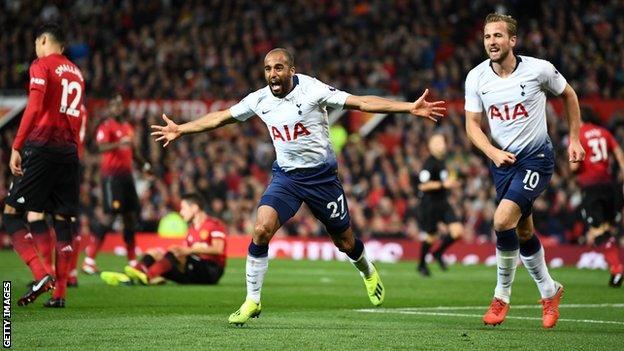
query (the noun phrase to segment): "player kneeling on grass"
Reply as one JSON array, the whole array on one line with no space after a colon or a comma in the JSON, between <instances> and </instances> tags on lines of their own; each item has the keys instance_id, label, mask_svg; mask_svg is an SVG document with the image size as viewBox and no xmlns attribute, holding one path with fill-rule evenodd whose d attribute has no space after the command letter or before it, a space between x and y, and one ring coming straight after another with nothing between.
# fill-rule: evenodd
<instances>
[{"instance_id":1,"label":"player kneeling on grass","mask_svg":"<svg viewBox=\"0 0 624 351\"><path fill-rule=\"evenodd\" d=\"M189 228L185 246L171 246L165 254L158 250L150 250L141 260L137 266L125 266L125 273L109 272L102 272L101 277L108 285L130 285L136 283L144 285L161 284L167 279L182 284L216 284L223 274L226 261L226 232L225 225L219 220L210 216L203 210L204 201L200 195L193 193L182 196L180 214L189 224Z\"/></svg>"}]
</instances>

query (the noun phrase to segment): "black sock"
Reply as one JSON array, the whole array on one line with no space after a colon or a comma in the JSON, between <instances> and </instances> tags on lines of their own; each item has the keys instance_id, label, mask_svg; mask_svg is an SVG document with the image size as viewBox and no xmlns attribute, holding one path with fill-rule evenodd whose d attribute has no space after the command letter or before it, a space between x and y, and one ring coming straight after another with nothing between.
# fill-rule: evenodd
<instances>
[{"instance_id":1,"label":"black sock","mask_svg":"<svg viewBox=\"0 0 624 351\"><path fill-rule=\"evenodd\" d=\"M441 245L440 246L436 251L435 254L440 255L442 255L446 250L450 246L454 243L456 239L455 239L450 235L447 235L443 236Z\"/></svg>"},{"instance_id":2,"label":"black sock","mask_svg":"<svg viewBox=\"0 0 624 351\"><path fill-rule=\"evenodd\" d=\"M422 266L426 265L426 256L429 251L431 247L431 245L429 242L425 241L424 240L421 244L421 250L420 265Z\"/></svg>"}]
</instances>

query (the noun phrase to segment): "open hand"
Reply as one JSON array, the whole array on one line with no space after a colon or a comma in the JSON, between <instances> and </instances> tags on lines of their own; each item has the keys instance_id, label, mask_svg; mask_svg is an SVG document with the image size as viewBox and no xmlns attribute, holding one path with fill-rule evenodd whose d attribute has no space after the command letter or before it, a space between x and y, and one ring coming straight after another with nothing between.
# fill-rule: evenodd
<instances>
[{"instance_id":1,"label":"open hand","mask_svg":"<svg viewBox=\"0 0 624 351\"><path fill-rule=\"evenodd\" d=\"M163 147L165 147L172 141L180 137L181 133L178 125L171 120L163 113L162 117L166 124L165 126L157 125L151 125L153 132L150 134L155 137L155 142L163 141Z\"/></svg>"},{"instance_id":2,"label":"open hand","mask_svg":"<svg viewBox=\"0 0 624 351\"><path fill-rule=\"evenodd\" d=\"M445 101L438 101L430 102L425 99L429 92L427 88L422 95L415 101L410 111L411 115L423 117L431 120L437 123L438 117L443 117L445 112L446 112Z\"/></svg>"}]
</instances>

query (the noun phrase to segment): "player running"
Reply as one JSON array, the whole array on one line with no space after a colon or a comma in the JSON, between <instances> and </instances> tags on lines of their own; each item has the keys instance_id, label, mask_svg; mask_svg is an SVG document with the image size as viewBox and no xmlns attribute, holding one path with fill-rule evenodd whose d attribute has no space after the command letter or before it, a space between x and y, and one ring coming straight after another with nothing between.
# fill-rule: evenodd
<instances>
[{"instance_id":1,"label":"player running","mask_svg":"<svg viewBox=\"0 0 624 351\"><path fill-rule=\"evenodd\" d=\"M538 238L534 233L532 203L546 188L554 170L553 146L548 135L545 110L546 104L546 90L562 97L566 108L570 135L568 154L570 163L584 160L585 153L579 141L580 116L578 99L575 92L550 62L526 56L515 55L513 51L516 44L517 22L510 16L490 13L485 20L483 43L489 59L484 61L469 72L465 84L466 131L469 138L491 161L490 168L496 188L498 205L494 215L493 223L497 239L497 283L493 300L483 319L485 324L496 325L503 322L509 309L511 290L519 254L523 263L535 281L540 292L543 309L543 326L548 329L554 327L559 317L559 302L564 290L562 285L551 278L545 262L544 251ZM492 141L490 141L481 128L481 120L484 114L488 120Z\"/></svg>"},{"instance_id":2,"label":"player running","mask_svg":"<svg viewBox=\"0 0 624 351\"><path fill-rule=\"evenodd\" d=\"M78 213L79 191L78 129L73 119L80 119L84 93L84 79L79 68L62 55L64 47L64 33L57 24L45 24L37 32L35 42L36 59L30 67L30 83L28 103L15 138L9 166L15 179L7 197L3 217L6 228L12 238L15 250L32 271L35 281L18 301L18 305L29 304L45 291L55 288L52 298L45 303L44 307L65 307L65 296L73 249L72 240L75 233L74 221ZM40 259L34 245L26 237L28 230L24 215L29 211L41 214L45 212L53 215L57 240L56 245L55 279Z\"/></svg>"},{"instance_id":3,"label":"player running","mask_svg":"<svg viewBox=\"0 0 624 351\"><path fill-rule=\"evenodd\" d=\"M210 216L204 211L205 203L203 199L199 194L191 193L182 196L180 214L189 225L185 246L171 246L165 254L157 250L152 250L142 258L137 267L129 265L125 267L125 274L113 272L102 272L101 278L110 285L130 284L134 282L144 285L161 284L166 279L182 284L216 284L223 274L226 263L226 229L224 224L216 218Z\"/></svg>"},{"instance_id":4,"label":"player running","mask_svg":"<svg viewBox=\"0 0 624 351\"><path fill-rule=\"evenodd\" d=\"M589 154L582 163L570 163L570 167L577 175L577 181L582 193L582 215L588 227L587 236L587 244L601 247L604 243L604 255L610 269L611 276L609 282L610 287L622 287L624 268L620 259L620 254L614 226L616 215L616 196L622 196L620 188L620 194L613 193L616 188L615 178L611 171L610 154L614 155L621 172L624 170L624 153L611 133L599 125L600 123L591 110L583 108L582 117L583 122L580 128L580 142L584 149L588 150Z\"/></svg>"},{"instance_id":5,"label":"player running","mask_svg":"<svg viewBox=\"0 0 624 351\"><path fill-rule=\"evenodd\" d=\"M259 203L252 241L249 246L246 267L247 297L240 309L230 315L229 324L243 325L250 318L259 316L261 309L260 296L264 278L268 268L268 245L275 232L296 213L302 203L306 203L316 218L322 222L337 248L348 256L363 277L369 298L373 305L381 305L385 296L385 291L377 270L366 256L363 243L355 237L350 225L350 218L343 188L337 174L337 161L329 140L327 107L353 109L369 112L392 113L408 113L434 120L445 112L444 101L426 102L427 90L416 102L398 102L374 96L354 96L327 85L309 76L295 73L294 59L290 52L281 48L270 50L264 60L264 73L267 86L248 95L241 101L229 109L210 113L196 120L180 125L176 124L164 115L165 126L152 125L156 141L163 141L165 146L182 135L212 130L231 123L248 120L255 115L259 116L267 126L278 157L273 166L273 177Z\"/></svg>"}]
</instances>

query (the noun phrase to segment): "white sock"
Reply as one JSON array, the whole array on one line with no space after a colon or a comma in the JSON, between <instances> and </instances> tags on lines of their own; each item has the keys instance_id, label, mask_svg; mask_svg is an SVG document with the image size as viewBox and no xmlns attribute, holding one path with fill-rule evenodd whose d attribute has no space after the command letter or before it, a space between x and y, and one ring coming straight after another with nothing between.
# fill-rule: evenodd
<instances>
[{"instance_id":1,"label":"white sock","mask_svg":"<svg viewBox=\"0 0 624 351\"><path fill-rule=\"evenodd\" d=\"M262 257L253 257L248 255L246 262L246 277L247 295L246 299L250 299L256 303L260 302L261 289L263 284L264 277L268 269L268 256Z\"/></svg>"},{"instance_id":2,"label":"white sock","mask_svg":"<svg viewBox=\"0 0 624 351\"><path fill-rule=\"evenodd\" d=\"M497 266L497 285L496 285L494 297L502 300L507 303L510 302L512 282L513 282L518 261L519 251L518 249L510 251L502 251L498 249L496 250Z\"/></svg>"},{"instance_id":3,"label":"white sock","mask_svg":"<svg viewBox=\"0 0 624 351\"><path fill-rule=\"evenodd\" d=\"M362 254L358 260L354 260L350 259L350 260L354 266L358 269L363 277L368 278L370 277L375 270L375 269L366 255L366 251L364 250L363 249Z\"/></svg>"},{"instance_id":4,"label":"white sock","mask_svg":"<svg viewBox=\"0 0 624 351\"><path fill-rule=\"evenodd\" d=\"M521 255L521 259L527 270L534 280L540 292L541 298L547 298L551 297L556 293L557 287L550 275L545 261L545 257L543 247L540 247L539 251L532 255L527 257Z\"/></svg>"}]
</instances>

